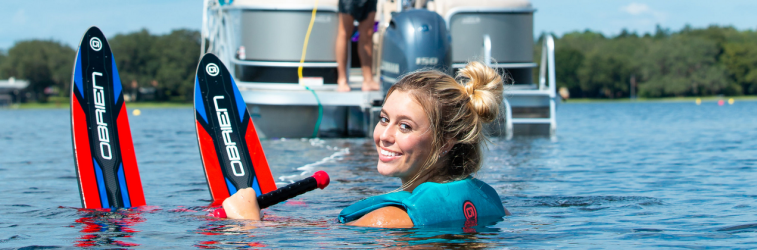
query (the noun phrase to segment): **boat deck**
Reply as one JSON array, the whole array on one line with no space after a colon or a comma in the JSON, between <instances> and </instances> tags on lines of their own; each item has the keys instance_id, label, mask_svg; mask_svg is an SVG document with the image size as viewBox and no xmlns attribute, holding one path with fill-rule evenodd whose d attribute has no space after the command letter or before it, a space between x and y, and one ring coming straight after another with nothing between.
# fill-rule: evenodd
<instances>
[{"instance_id":1,"label":"boat deck","mask_svg":"<svg viewBox=\"0 0 757 250\"><path fill-rule=\"evenodd\" d=\"M353 106L363 108L370 108L377 101L384 100L381 91L373 91L365 92L361 90L363 77L352 73L349 84L352 90L348 92L340 92L336 91L337 86L334 84L325 84L322 86L313 86L309 87L313 92L298 84L293 83L287 84L278 83L242 82L236 82L243 97L247 104L260 105L277 105L300 106L318 106L319 101L322 106ZM352 68L351 72L360 71Z\"/></svg>"}]
</instances>

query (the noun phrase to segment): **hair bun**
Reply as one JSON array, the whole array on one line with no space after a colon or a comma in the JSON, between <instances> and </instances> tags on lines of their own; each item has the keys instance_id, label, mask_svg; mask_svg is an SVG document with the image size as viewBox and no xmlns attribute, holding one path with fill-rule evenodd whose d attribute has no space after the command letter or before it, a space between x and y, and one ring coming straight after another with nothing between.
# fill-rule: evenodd
<instances>
[{"instance_id":1,"label":"hair bun","mask_svg":"<svg viewBox=\"0 0 757 250\"><path fill-rule=\"evenodd\" d=\"M497 116L499 112L499 107L502 101L503 83L502 78L497 71L487 66L480 62L474 61L469 63L462 69L458 71L457 77L458 81L464 86L464 90L470 99L470 103L475 112L483 122L487 123L493 121Z\"/></svg>"}]
</instances>

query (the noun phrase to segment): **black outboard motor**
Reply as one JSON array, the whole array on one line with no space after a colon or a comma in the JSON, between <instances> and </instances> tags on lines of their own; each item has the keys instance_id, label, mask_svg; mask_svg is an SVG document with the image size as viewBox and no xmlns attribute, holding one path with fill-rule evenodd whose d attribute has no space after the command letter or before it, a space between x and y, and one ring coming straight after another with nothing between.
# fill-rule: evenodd
<instances>
[{"instance_id":1,"label":"black outboard motor","mask_svg":"<svg viewBox=\"0 0 757 250\"><path fill-rule=\"evenodd\" d=\"M381 59L381 88L385 95L389 88L399 80L401 76L419 69L428 68L433 68L449 74L451 73L451 37L447 29L444 19L437 13L424 9L413 9L398 13L394 13L383 37Z\"/></svg>"}]
</instances>

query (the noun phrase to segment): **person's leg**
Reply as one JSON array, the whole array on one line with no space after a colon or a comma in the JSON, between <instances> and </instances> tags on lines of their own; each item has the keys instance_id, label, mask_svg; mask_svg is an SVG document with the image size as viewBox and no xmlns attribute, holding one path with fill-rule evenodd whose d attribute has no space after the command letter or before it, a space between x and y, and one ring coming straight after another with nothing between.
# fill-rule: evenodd
<instances>
[{"instance_id":1,"label":"person's leg","mask_svg":"<svg viewBox=\"0 0 757 250\"><path fill-rule=\"evenodd\" d=\"M374 25L375 11L367 14L366 18L358 24L359 37L358 46L358 53L360 58L362 73L364 78L362 88L363 91L380 90L379 85L373 79L371 63L372 64L373 41L372 41Z\"/></svg>"},{"instance_id":2,"label":"person's leg","mask_svg":"<svg viewBox=\"0 0 757 250\"><path fill-rule=\"evenodd\" d=\"M342 92L350 91L350 88L348 84L347 69L347 57L349 40L352 34L354 26L354 18L349 14L339 13L339 25L337 35L335 52L336 56L338 77L337 82L338 86L337 91Z\"/></svg>"}]
</instances>

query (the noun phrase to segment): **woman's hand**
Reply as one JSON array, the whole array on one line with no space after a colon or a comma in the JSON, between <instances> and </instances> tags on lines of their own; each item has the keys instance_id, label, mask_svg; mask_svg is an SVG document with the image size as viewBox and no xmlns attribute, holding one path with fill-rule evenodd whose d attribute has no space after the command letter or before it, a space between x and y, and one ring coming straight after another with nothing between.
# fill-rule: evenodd
<instances>
[{"instance_id":1,"label":"woman's hand","mask_svg":"<svg viewBox=\"0 0 757 250\"><path fill-rule=\"evenodd\" d=\"M232 196L227 198L223 203L223 207L226 213L228 219L239 219L262 220L259 206L257 202L256 192L251 188L245 188L240 190L239 190Z\"/></svg>"}]
</instances>

